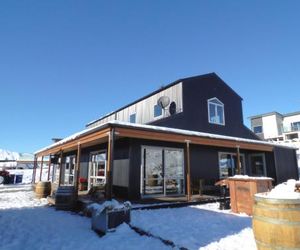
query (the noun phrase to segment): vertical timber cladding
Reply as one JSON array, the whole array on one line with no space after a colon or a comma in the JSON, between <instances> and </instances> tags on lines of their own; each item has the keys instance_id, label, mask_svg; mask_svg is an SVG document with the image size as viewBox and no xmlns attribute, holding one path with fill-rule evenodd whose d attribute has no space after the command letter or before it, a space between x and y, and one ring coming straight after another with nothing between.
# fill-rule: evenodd
<instances>
[{"instance_id":1,"label":"vertical timber cladding","mask_svg":"<svg viewBox=\"0 0 300 250\"><path fill-rule=\"evenodd\" d=\"M170 98L170 102L176 102L176 112L183 112L182 82L180 82L170 87L160 91L131 105L125 107L116 112L115 112L92 124L87 127L93 127L97 125L103 124L110 121L117 120L125 122L128 122L131 114L136 114L136 123L140 123L143 124L148 123L154 120L154 107L157 103L158 99L162 96L167 96ZM167 117L169 111L167 109Z\"/></svg>"},{"instance_id":2,"label":"vertical timber cladding","mask_svg":"<svg viewBox=\"0 0 300 250\"><path fill-rule=\"evenodd\" d=\"M132 114L136 113L136 123L139 123L144 124L150 122L154 120L154 107L157 103L158 99L162 96L167 96L170 98L170 102L174 101L176 103L177 111L177 112L181 112L183 110L182 97L182 84L181 82L177 84L159 92L151 96L132 105L124 109L117 112L116 119L122 121L129 121L129 116Z\"/></svg>"},{"instance_id":3,"label":"vertical timber cladding","mask_svg":"<svg viewBox=\"0 0 300 250\"><path fill-rule=\"evenodd\" d=\"M276 171L277 183L281 183L286 181L289 179L299 179L299 176L297 162L295 149L291 148L288 148L276 146L274 148L274 155L275 167Z\"/></svg>"}]
</instances>

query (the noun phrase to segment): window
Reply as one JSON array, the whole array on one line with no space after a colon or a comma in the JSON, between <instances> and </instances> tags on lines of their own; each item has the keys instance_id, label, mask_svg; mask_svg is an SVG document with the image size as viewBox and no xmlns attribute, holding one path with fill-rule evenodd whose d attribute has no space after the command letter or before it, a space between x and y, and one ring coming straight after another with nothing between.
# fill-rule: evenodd
<instances>
[{"instance_id":1,"label":"window","mask_svg":"<svg viewBox=\"0 0 300 250\"><path fill-rule=\"evenodd\" d=\"M212 98L208 100L208 111L209 123L211 123L221 125L225 125L224 110L224 105L221 101L216 98Z\"/></svg>"},{"instance_id":2,"label":"window","mask_svg":"<svg viewBox=\"0 0 300 250\"><path fill-rule=\"evenodd\" d=\"M132 114L131 114L129 118L129 122L132 123L136 123L136 113Z\"/></svg>"},{"instance_id":3,"label":"window","mask_svg":"<svg viewBox=\"0 0 300 250\"><path fill-rule=\"evenodd\" d=\"M262 126L255 126L254 128L253 126L253 131L255 134L262 133Z\"/></svg>"},{"instance_id":4,"label":"window","mask_svg":"<svg viewBox=\"0 0 300 250\"><path fill-rule=\"evenodd\" d=\"M234 176L234 175L238 174L238 168L237 155L234 153L220 152L219 155L219 164L220 178L226 178L230 176ZM240 174L245 174L245 167L244 154L240 154L240 168L241 166L240 172L241 170Z\"/></svg>"},{"instance_id":5,"label":"window","mask_svg":"<svg viewBox=\"0 0 300 250\"><path fill-rule=\"evenodd\" d=\"M162 108L158 105L156 104L154 107L154 117L158 117L162 115Z\"/></svg>"},{"instance_id":6,"label":"window","mask_svg":"<svg viewBox=\"0 0 300 250\"><path fill-rule=\"evenodd\" d=\"M300 131L300 122L294 122L292 123L291 124L291 131Z\"/></svg>"},{"instance_id":7,"label":"window","mask_svg":"<svg viewBox=\"0 0 300 250\"><path fill-rule=\"evenodd\" d=\"M250 156L250 161L251 175L254 176L266 176L266 170L265 155L263 154L253 154L251 155Z\"/></svg>"}]
</instances>

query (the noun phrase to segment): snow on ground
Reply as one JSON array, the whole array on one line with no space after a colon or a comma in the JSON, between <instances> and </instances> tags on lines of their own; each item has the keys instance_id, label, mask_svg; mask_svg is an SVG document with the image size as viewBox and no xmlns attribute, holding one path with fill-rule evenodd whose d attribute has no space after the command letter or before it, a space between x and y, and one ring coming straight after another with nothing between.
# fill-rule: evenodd
<instances>
[{"instance_id":1,"label":"snow on ground","mask_svg":"<svg viewBox=\"0 0 300 250\"><path fill-rule=\"evenodd\" d=\"M126 224L119 226L115 232L109 233L100 238L96 233L91 230L91 219L71 212L57 211L53 208L46 206L46 199L36 199L33 192L29 189L31 185L23 185L23 191L18 188L13 189L12 184L8 187L3 185L0 189L0 219L1 223L0 232L1 237L0 244L0 249L10 250L25 249L122 249L141 249L145 250L172 249L164 244L158 239L146 236L141 236L134 231ZM132 210L132 225L163 239L173 241L177 248L182 247L189 249L215 250L256 249L255 243L251 227L251 217L231 214L229 210L225 211L218 210L218 203L193 206L180 208L148 210Z\"/></svg>"},{"instance_id":2,"label":"snow on ground","mask_svg":"<svg viewBox=\"0 0 300 250\"><path fill-rule=\"evenodd\" d=\"M220 212L216 212L216 205L198 205L200 206L195 206L172 209L144 210L137 210L132 212L132 224L156 236L173 241L178 247L184 247L190 249L211 249L234 250L247 249L251 250L256 249L253 233L251 227L251 217L245 216L237 216L226 211L225 213Z\"/></svg>"},{"instance_id":3,"label":"snow on ground","mask_svg":"<svg viewBox=\"0 0 300 250\"><path fill-rule=\"evenodd\" d=\"M32 191L19 191L17 192L0 192L0 219L1 223L0 232L1 237L0 244L0 249L7 250L46 249L117 249L141 249L145 250L149 249L171 249L159 240L140 235L134 232L128 225L124 224L118 227L115 233L109 233L101 238L96 233L91 230L91 222L89 218L80 216L69 212L57 211L53 208L45 206L45 199L35 199Z\"/></svg>"}]
</instances>

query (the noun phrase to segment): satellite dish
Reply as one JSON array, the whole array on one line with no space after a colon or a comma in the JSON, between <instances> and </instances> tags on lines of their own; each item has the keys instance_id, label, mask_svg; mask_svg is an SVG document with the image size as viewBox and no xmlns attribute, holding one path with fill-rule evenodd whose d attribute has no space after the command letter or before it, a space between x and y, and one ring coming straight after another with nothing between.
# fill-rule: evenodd
<instances>
[{"instance_id":1,"label":"satellite dish","mask_svg":"<svg viewBox=\"0 0 300 250\"><path fill-rule=\"evenodd\" d=\"M173 100L173 103L172 101L169 107L169 111L170 115L172 115L176 114L176 104Z\"/></svg>"},{"instance_id":2,"label":"satellite dish","mask_svg":"<svg viewBox=\"0 0 300 250\"><path fill-rule=\"evenodd\" d=\"M163 96L159 98L157 102L158 105L163 109L165 109L170 103L170 98L167 96Z\"/></svg>"}]
</instances>

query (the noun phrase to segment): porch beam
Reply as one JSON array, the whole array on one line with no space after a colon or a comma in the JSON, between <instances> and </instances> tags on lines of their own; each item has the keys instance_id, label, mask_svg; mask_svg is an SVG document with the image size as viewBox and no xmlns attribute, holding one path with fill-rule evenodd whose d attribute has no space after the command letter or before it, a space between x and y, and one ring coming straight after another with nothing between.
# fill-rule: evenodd
<instances>
[{"instance_id":1,"label":"porch beam","mask_svg":"<svg viewBox=\"0 0 300 250\"><path fill-rule=\"evenodd\" d=\"M240 175L241 173L241 168L240 153L240 147L238 146L236 147L237 151L237 174Z\"/></svg>"},{"instance_id":2,"label":"porch beam","mask_svg":"<svg viewBox=\"0 0 300 250\"><path fill-rule=\"evenodd\" d=\"M48 172L47 181L49 181L50 177L51 163L51 155L49 155L49 161L48 165L49 163L48 168Z\"/></svg>"},{"instance_id":3,"label":"porch beam","mask_svg":"<svg viewBox=\"0 0 300 250\"><path fill-rule=\"evenodd\" d=\"M188 140L184 141L186 142L186 165L185 163L186 167L186 173L187 189L187 201L190 201L191 199L191 184L190 167L190 141Z\"/></svg>"},{"instance_id":4,"label":"porch beam","mask_svg":"<svg viewBox=\"0 0 300 250\"><path fill-rule=\"evenodd\" d=\"M43 165L44 156L42 156L41 161L41 165L40 174L39 181L43 180L42 179Z\"/></svg>"},{"instance_id":5,"label":"porch beam","mask_svg":"<svg viewBox=\"0 0 300 250\"><path fill-rule=\"evenodd\" d=\"M36 174L37 162L37 158L35 154L34 159L33 173L32 178L32 184L35 184Z\"/></svg>"},{"instance_id":6,"label":"porch beam","mask_svg":"<svg viewBox=\"0 0 300 250\"><path fill-rule=\"evenodd\" d=\"M82 144L78 143L77 150L76 168L76 177L75 186L76 194L78 195L79 186L80 170L80 166L81 150L81 145Z\"/></svg>"},{"instance_id":7,"label":"porch beam","mask_svg":"<svg viewBox=\"0 0 300 250\"><path fill-rule=\"evenodd\" d=\"M113 179L112 174L113 169L114 153L114 142L115 130L113 127L109 134L108 145L108 160L106 178L106 196L108 200L111 200L112 198L112 183Z\"/></svg>"},{"instance_id":8,"label":"porch beam","mask_svg":"<svg viewBox=\"0 0 300 250\"><path fill-rule=\"evenodd\" d=\"M63 152L61 149L60 154L60 159L59 170L60 168L59 177L59 181L58 186L61 186L62 178L62 168L63 156Z\"/></svg>"},{"instance_id":9,"label":"porch beam","mask_svg":"<svg viewBox=\"0 0 300 250\"><path fill-rule=\"evenodd\" d=\"M116 133L121 137L127 137L145 139L164 141L183 143L185 140L189 140L191 144L207 145L208 146L221 147L236 148L238 145L242 149L271 152L273 151L273 145L268 145L252 142L254 143L240 141L220 139L216 138L210 138L195 136L184 135L166 132L150 131L140 129L116 128Z\"/></svg>"}]
</instances>

